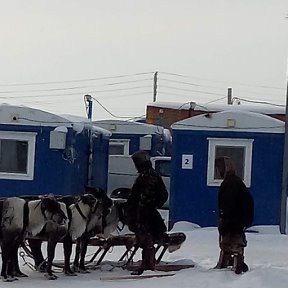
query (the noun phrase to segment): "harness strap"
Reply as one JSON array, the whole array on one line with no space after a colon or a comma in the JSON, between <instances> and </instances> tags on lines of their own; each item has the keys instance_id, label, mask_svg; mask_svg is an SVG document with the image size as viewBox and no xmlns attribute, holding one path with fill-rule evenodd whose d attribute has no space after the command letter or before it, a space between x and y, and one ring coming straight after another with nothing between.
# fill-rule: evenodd
<instances>
[{"instance_id":1,"label":"harness strap","mask_svg":"<svg viewBox=\"0 0 288 288\"><path fill-rule=\"evenodd\" d=\"M97 210L100 205L100 202L97 198L97 202L93 211L91 211L91 214L95 214ZM101 214L102 214L102 213L101 212ZM99 214L99 216L100 216L100 215Z\"/></svg>"},{"instance_id":2,"label":"harness strap","mask_svg":"<svg viewBox=\"0 0 288 288\"><path fill-rule=\"evenodd\" d=\"M40 210L45 220L47 220L47 218L45 214L45 210L42 205L42 199L40 199L40 200L34 208L35 211L39 205L40 206Z\"/></svg>"},{"instance_id":3,"label":"harness strap","mask_svg":"<svg viewBox=\"0 0 288 288\"><path fill-rule=\"evenodd\" d=\"M77 202L75 205L75 206L77 210L81 216L84 220L87 220L87 217L84 215L79 206Z\"/></svg>"},{"instance_id":4,"label":"harness strap","mask_svg":"<svg viewBox=\"0 0 288 288\"><path fill-rule=\"evenodd\" d=\"M117 225L117 230L120 232L124 229L125 225L122 221L121 224L122 222L122 229L118 223Z\"/></svg>"}]
</instances>

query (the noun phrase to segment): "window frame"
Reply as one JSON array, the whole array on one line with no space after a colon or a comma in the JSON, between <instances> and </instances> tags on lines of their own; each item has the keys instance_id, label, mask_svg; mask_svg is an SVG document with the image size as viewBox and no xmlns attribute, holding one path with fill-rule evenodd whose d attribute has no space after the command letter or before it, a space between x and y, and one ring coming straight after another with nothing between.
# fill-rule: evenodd
<instances>
[{"instance_id":1,"label":"window frame","mask_svg":"<svg viewBox=\"0 0 288 288\"><path fill-rule=\"evenodd\" d=\"M33 180L34 178L35 155L36 139L36 137L37 133L31 132L24 132L0 131L0 139L3 140L28 141L27 162L27 173L18 173L0 172L0 179L23 180Z\"/></svg>"},{"instance_id":2,"label":"window frame","mask_svg":"<svg viewBox=\"0 0 288 288\"><path fill-rule=\"evenodd\" d=\"M214 179L215 166L215 158L216 146L239 147L244 147L245 152L244 155L244 177L243 181L248 188L251 186L252 159L253 145L254 139L227 138L207 138L208 142L208 152L207 175L207 186L220 186L222 179Z\"/></svg>"},{"instance_id":3,"label":"window frame","mask_svg":"<svg viewBox=\"0 0 288 288\"><path fill-rule=\"evenodd\" d=\"M124 156L129 155L129 151L130 139L110 139L109 144L109 149L110 151L110 146L114 145L115 146L122 146L124 147L123 152L123 154L110 154L110 153L109 151L109 155L122 155Z\"/></svg>"}]
</instances>

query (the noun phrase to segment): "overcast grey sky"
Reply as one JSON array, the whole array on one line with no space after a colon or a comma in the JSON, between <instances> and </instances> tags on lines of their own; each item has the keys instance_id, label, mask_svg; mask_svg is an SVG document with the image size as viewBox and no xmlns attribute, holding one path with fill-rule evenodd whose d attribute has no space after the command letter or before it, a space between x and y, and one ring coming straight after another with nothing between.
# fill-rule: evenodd
<instances>
[{"instance_id":1,"label":"overcast grey sky","mask_svg":"<svg viewBox=\"0 0 288 288\"><path fill-rule=\"evenodd\" d=\"M288 45L288 0L109 0L57 0L0 0L0 35L1 39L0 54L0 102L25 105L38 108L55 113L85 115L83 96L88 92L113 114L119 116L138 116L144 114L147 103L152 102L153 80L153 73L158 70L158 101L194 102L207 103L213 101L224 102L228 87L233 87L233 95L246 99L285 104ZM113 117L94 100L93 118L97 119Z\"/></svg>"}]
</instances>

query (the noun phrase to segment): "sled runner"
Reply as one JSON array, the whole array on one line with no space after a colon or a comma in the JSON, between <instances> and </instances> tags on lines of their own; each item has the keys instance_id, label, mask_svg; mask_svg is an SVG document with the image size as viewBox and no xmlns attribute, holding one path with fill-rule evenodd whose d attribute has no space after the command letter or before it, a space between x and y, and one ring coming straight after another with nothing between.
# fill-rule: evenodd
<instances>
[{"instance_id":1,"label":"sled runner","mask_svg":"<svg viewBox=\"0 0 288 288\"><path fill-rule=\"evenodd\" d=\"M175 275L175 273L164 273L162 274L157 274L133 275L125 275L117 276L105 277L101 277L100 280L105 281L111 281L128 280L138 280L142 279L157 278L170 277Z\"/></svg>"},{"instance_id":2,"label":"sled runner","mask_svg":"<svg viewBox=\"0 0 288 288\"><path fill-rule=\"evenodd\" d=\"M126 250L121 256L118 261L120 262L126 260L125 265L128 269L135 260L134 257L139 248L136 239L135 234L124 234L126 235L112 236L106 240L99 238L94 238L90 239L89 244L93 246L98 246L98 249L90 260L89 262L96 261L96 265L100 265L108 251L113 247L118 246L124 246ZM156 253L157 255L156 260L156 264L159 264L166 251L172 252L178 250L181 246L184 241L185 241L186 237L184 233L178 232L180 233L167 233L165 238L157 243L156 244ZM99 256L98 260L95 259Z\"/></svg>"}]
</instances>

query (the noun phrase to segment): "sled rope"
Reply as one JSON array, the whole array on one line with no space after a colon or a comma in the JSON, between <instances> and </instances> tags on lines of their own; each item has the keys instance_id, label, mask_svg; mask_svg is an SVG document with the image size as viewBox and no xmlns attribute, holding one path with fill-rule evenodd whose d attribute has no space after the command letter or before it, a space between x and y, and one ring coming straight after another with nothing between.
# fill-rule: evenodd
<instances>
[{"instance_id":1,"label":"sled rope","mask_svg":"<svg viewBox=\"0 0 288 288\"><path fill-rule=\"evenodd\" d=\"M29 255L22 251L18 253L20 254L19 255L22 259L24 263L23 266L27 265L32 271L36 271L36 270L33 264L32 263L27 261L26 258L30 257L29 256Z\"/></svg>"}]
</instances>

